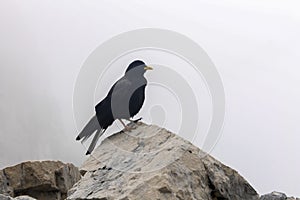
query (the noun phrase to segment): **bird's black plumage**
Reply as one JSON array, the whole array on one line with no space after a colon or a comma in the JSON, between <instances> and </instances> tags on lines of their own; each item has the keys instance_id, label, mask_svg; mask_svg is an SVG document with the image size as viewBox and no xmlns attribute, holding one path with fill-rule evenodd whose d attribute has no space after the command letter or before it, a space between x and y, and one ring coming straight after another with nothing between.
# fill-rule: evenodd
<instances>
[{"instance_id":1,"label":"bird's black plumage","mask_svg":"<svg viewBox=\"0 0 300 200\"><path fill-rule=\"evenodd\" d=\"M82 131L77 137L76 140L80 140L83 139L83 141L87 139L97 130L92 142L87 152L89 155L94 148L98 139L113 122L117 119L126 119L128 120L137 114L140 110L144 102L145 98L145 88L147 84L147 80L144 76L145 71L153 68L147 66L143 61L137 60L129 65L123 77L120 78L112 87L105 98L99 103L95 106L96 116L93 117Z\"/></svg>"}]
</instances>

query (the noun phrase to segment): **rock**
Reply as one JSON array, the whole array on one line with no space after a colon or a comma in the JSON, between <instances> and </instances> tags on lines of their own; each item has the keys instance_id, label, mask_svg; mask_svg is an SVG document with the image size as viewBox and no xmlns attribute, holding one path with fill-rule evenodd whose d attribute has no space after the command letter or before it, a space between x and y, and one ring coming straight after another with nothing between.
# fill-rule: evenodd
<instances>
[{"instance_id":1,"label":"rock","mask_svg":"<svg viewBox=\"0 0 300 200\"><path fill-rule=\"evenodd\" d=\"M0 200L37 200L33 198L29 196L24 195L26 196L21 196L14 198L12 198L12 197L0 194Z\"/></svg>"},{"instance_id":2,"label":"rock","mask_svg":"<svg viewBox=\"0 0 300 200\"><path fill-rule=\"evenodd\" d=\"M16 200L36 200L36 199L26 195L22 196L19 196L13 199Z\"/></svg>"},{"instance_id":3,"label":"rock","mask_svg":"<svg viewBox=\"0 0 300 200\"><path fill-rule=\"evenodd\" d=\"M0 195L0 200L13 200L13 198L9 196L1 194Z\"/></svg>"},{"instance_id":4,"label":"rock","mask_svg":"<svg viewBox=\"0 0 300 200\"><path fill-rule=\"evenodd\" d=\"M9 196L13 196L14 190L13 192L13 188L9 185L9 181L8 181L6 176L5 175L3 170L0 170L0 194L3 194Z\"/></svg>"},{"instance_id":5,"label":"rock","mask_svg":"<svg viewBox=\"0 0 300 200\"><path fill-rule=\"evenodd\" d=\"M8 167L0 171L0 193L15 197L23 195L28 195L32 197L36 198L40 200L46 200L51 199L56 200L65 199L68 191L73 185L76 182L81 178L79 171L73 164L65 164L59 161L36 161L32 162L25 162L12 167ZM26 197L19 197L19 199L23 199Z\"/></svg>"},{"instance_id":6,"label":"rock","mask_svg":"<svg viewBox=\"0 0 300 200\"><path fill-rule=\"evenodd\" d=\"M287 197L287 195L283 193L274 191L275 192L273 192L269 194L262 195L260 198L260 200L300 200L299 198L289 197Z\"/></svg>"},{"instance_id":7,"label":"rock","mask_svg":"<svg viewBox=\"0 0 300 200\"><path fill-rule=\"evenodd\" d=\"M119 132L107 138L97 147L89 158L85 161L80 170L84 177L72 187L68 193L68 200L80 200L84 199L103 200L132 200L136 199L151 200L155 199L166 200L172 199L185 200L190 200L194 199L203 200L217 200L221 199L240 200L255 200L259 199L257 192L253 189L247 181L234 170L224 165L189 142L162 128L152 125L147 125L140 122L133 126L132 132Z\"/></svg>"},{"instance_id":8,"label":"rock","mask_svg":"<svg viewBox=\"0 0 300 200\"><path fill-rule=\"evenodd\" d=\"M276 192L272 192L272 193L264 195L263 194L260 198L260 200L286 200L287 198L287 197L284 193Z\"/></svg>"}]
</instances>

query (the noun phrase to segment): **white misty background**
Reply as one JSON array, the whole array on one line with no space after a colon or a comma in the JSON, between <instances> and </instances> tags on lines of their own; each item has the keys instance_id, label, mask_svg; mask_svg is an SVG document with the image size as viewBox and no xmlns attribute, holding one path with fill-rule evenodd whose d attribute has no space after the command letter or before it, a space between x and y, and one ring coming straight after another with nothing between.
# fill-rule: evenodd
<instances>
[{"instance_id":1,"label":"white misty background","mask_svg":"<svg viewBox=\"0 0 300 200\"><path fill-rule=\"evenodd\" d=\"M300 84L300 54L300 5L299 1L277 0L226 0L222 1L210 0L177 1L169 0L160 1L146 0L117 1L105 0L101 1L93 0L86 1L72 0L46 0L42 1L32 0L21 1L13 0L2 0L0 4L0 162L1 168L27 160L46 159L56 159L74 163L79 166L84 158L84 148L74 140L77 134L72 112L72 94L77 75L83 62L96 47L111 37L120 33L138 28L153 27L174 30L187 36L197 42L207 52L219 71L224 83L227 103L226 119L222 137L211 153L216 158L240 172L261 194L276 190L283 191L290 195L299 196L300 164L299 154Z\"/></svg>"}]
</instances>

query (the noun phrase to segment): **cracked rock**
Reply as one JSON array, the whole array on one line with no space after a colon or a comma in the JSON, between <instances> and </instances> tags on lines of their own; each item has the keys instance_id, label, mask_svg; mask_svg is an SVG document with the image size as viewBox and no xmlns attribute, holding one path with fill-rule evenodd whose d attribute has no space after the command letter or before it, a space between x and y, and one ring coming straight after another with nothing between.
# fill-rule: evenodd
<instances>
[{"instance_id":1,"label":"cracked rock","mask_svg":"<svg viewBox=\"0 0 300 200\"><path fill-rule=\"evenodd\" d=\"M218 200L222 199L235 200L258 200L259 196L257 193L245 179L234 170L218 161L192 144L167 130L154 125L149 125L139 122L133 126L133 130L129 132L119 132L107 138L95 149L93 153L84 163L80 169L84 175L80 181L76 183L68 193L68 200L92 199L95 200L132 200L136 199L151 200L155 199L166 200L172 199L173 200Z\"/></svg>"}]
</instances>

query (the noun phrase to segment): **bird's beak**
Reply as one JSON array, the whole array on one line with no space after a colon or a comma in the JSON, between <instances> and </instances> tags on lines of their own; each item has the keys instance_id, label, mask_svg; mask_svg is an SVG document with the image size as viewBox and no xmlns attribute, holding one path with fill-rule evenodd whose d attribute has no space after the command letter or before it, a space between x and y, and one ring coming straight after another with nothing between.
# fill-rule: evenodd
<instances>
[{"instance_id":1,"label":"bird's beak","mask_svg":"<svg viewBox=\"0 0 300 200\"><path fill-rule=\"evenodd\" d=\"M153 70L153 68L149 66L145 66L144 69L147 70Z\"/></svg>"}]
</instances>

